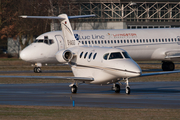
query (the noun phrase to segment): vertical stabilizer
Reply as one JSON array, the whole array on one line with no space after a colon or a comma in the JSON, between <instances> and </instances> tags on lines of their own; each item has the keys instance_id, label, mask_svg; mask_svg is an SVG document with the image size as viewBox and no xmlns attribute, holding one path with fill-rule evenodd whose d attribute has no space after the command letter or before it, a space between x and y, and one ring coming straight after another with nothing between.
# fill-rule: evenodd
<instances>
[{"instance_id":1,"label":"vertical stabilizer","mask_svg":"<svg viewBox=\"0 0 180 120\"><path fill-rule=\"evenodd\" d=\"M75 39L73 31L67 15L66 14L62 14L57 17L63 18L65 19L61 20L61 24L63 35L64 40L65 44L65 49L72 47L78 46L79 44L79 42Z\"/></svg>"}]
</instances>

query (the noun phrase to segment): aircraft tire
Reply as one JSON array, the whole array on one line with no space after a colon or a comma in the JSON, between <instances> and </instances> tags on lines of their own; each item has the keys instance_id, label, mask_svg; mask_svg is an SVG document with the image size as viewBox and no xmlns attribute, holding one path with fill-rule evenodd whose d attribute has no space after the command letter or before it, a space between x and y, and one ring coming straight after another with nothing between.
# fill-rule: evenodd
<instances>
[{"instance_id":1,"label":"aircraft tire","mask_svg":"<svg viewBox=\"0 0 180 120\"><path fill-rule=\"evenodd\" d=\"M38 67L37 66L36 73L41 73L41 69L42 68Z\"/></svg>"},{"instance_id":2,"label":"aircraft tire","mask_svg":"<svg viewBox=\"0 0 180 120\"><path fill-rule=\"evenodd\" d=\"M38 72L37 71L37 67L34 67L34 73Z\"/></svg>"},{"instance_id":3,"label":"aircraft tire","mask_svg":"<svg viewBox=\"0 0 180 120\"><path fill-rule=\"evenodd\" d=\"M126 87L126 94L130 94L130 87Z\"/></svg>"},{"instance_id":4,"label":"aircraft tire","mask_svg":"<svg viewBox=\"0 0 180 120\"><path fill-rule=\"evenodd\" d=\"M162 70L165 71L173 71L175 68L175 66L173 62L163 62L162 65Z\"/></svg>"},{"instance_id":5,"label":"aircraft tire","mask_svg":"<svg viewBox=\"0 0 180 120\"><path fill-rule=\"evenodd\" d=\"M71 88L71 92L73 93L77 93L77 86L75 85L74 84Z\"/></svg>"},{"instance_id":6,"label":"aircraft tire","mask_svg":"<svg viewBox=\"0 0 180 120\"><path fill-rule=\"evenodd\" d=\"M120 88L119 84L116 84L115 87L115 93L120 93Z\"/></svg>"}]
</instances>

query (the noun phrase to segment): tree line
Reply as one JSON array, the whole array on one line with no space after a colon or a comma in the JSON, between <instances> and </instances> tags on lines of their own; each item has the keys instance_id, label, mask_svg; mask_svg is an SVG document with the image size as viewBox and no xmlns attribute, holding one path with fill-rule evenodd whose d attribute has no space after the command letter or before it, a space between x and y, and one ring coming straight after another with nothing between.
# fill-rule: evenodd
<instances>
[{"instance_id":1,"label":"tree line","mask_svg":"<svg viewBox=\"0 0 180 120\"><path fill-rule=\"evenodd\" d=\"M19 41L21 45L21 48L24 48L29 42L29 41L33 42L33 37L37 36L45 32L50 31L50 23L55 21L44 19L23 19L18 16L24 15L35 16L56 16L60 14L61 13L65 13L69 10L67 10L67 6L70 4L70 0L0 0L0 49L5 49L7 46L7 39L11 37L15 39L19 38ZM22 42L23 37L26 37L26 41L23 45Z\"/></svg>"}]
</instances>

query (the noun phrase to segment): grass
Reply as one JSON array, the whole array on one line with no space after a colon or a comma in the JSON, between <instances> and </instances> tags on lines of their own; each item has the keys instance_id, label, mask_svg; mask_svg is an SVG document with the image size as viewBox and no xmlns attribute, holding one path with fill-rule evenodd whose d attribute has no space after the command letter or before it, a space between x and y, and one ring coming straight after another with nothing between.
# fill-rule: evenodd
<instances>
[{"instance_id":1,"label":"grass","mask_svg":"<svg viewBox=\"0 0 180 120\"><path fill-rule=\"evenodd\" d=\"M42 106L19 106L1 105L0 108L0 119L3 120L7 120L11 119L16 120L22 120L26 119L27 120L37 119L39 120L50 119L57 120L55 119L67 120L71 119L80 120L97 120L95 119L102 120L108 120L112 119L119 120L123 119L124 120L133 120L131 119L140 120L179 120L180 114L180 109L129 109L109 108L98 108L78 107L56 107L50 106L46 107Z\"/></svg>"}]
</instances>

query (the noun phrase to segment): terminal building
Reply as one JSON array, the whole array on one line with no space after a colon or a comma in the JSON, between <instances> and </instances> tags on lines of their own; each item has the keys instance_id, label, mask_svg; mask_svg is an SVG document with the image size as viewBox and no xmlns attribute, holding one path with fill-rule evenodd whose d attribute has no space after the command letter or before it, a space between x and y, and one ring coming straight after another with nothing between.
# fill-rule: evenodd
<instances>
[{"instance_id":1,"label":"terminal building","mask_svg":"<svg viewBox=\"0 0 180 120\"><path fill-rule=\"evenodd\" d=\"M130 29L163 28L169 28L180 27L180 1L178 0L67 0L67 1L63 3L63 7L60 7L58 11L60 13L65 13L72 16L75 15L84 15L95 14L96 16L97 17L79 19L77 20L72 20L72 25L73 29L81 30L90 29Z\"/></svg>"}]
</instances>

